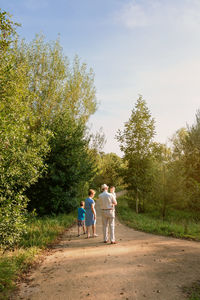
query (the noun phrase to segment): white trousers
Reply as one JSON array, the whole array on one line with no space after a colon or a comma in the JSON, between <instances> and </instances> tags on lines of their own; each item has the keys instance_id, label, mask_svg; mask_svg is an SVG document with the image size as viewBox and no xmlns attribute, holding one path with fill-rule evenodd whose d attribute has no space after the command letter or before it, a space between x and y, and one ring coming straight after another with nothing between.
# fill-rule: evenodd
<instances>
[{"instance_id":1,"label":"white trousers","mask_svg":"<svg viewBox=\"0 0 200 300\"><path fill-rule=\"evenodd\" d=\"M102 221L103 233L104 241L108 241L108 226L110 230L110 241L113 242L115 241L115 211L113 210L102 210Z\"/></svg>"}]
</instances>

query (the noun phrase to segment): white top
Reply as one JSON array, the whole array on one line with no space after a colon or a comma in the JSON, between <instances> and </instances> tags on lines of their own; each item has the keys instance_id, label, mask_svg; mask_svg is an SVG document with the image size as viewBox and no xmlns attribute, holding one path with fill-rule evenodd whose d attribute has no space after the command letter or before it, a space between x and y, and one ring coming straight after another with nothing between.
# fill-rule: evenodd
<instances>
[{"instance_id":1,"label":"white top","mask_svg":"<svg viewBox=\"0 0 200 300\"><path fill-rule=\"evenodd\" d=\"M113 206L117 204L116 198L112 195L114 194L109 193L106 191L105 191L101 193L98 198L99 198L100 204L100 208L103 209L112 209L115 207Z\"/></svg>"},{"instance_id":2,"label":"white top","mask_svg":"<svg viewBox=\"0 0 200 300\"><path fill-rule=\"evenodd\" d=\"M116 200L116 193L114 192L112 192L112 194L115 198Z\"/></svg>"}]
</instances>

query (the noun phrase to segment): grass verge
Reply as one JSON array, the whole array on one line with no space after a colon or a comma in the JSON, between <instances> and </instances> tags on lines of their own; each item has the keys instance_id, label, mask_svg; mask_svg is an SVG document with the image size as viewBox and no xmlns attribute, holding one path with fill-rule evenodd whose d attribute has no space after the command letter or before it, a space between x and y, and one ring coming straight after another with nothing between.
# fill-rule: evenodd
<instances>
[{"instance_id":1,"label":"grass verge","mask_svg":"<svg viewBox=\"0 0 200 300\"><path fill-rule=\"evenodd\" d=\"M191 300L200 300L200 281L196 281L198 282L194 282L191 286L187 287L185 287L183 288L183 292L186 294L188 299Z\"/></svg>"},{"instance_id":2,"label":"grass verge","mask_svg":"<svg viewBox=\"0 0 200 300\"><path fill-rule=\"evenodd\" d=\"M11 293L15 287L17 278L23 274L23 272L27 271L30 267L36 260L39 254L62 233L75 222L76 218L76 212L73 212L69 214L63 214L53 217L35 218L31 218L28 222L27 231L20 243L18 247L13 251L8 251L4 253L0 253L0 299L8 299Z\"/></svg>"},{"instance_id":3,"label":"grass verge","mask_svg":"<svg viewBox=\"0 0 200 300\"><path fill-rule=\"evenodd\" d=\"M185 211L183 217L180 216L180 212L171 211L165 221L160 218L159 214L154 211L149 212L140 214L136 214L134 210L129 207L128 203L130 202L130 198L126 195L119 198L118 200L117 213L118 217L123 223L132 228L150 233L167 236L170 236L178 238L184 238L193 240L200 241L200 221L196 221L191 217L187 218Z\"/></svg>"}]
</instances>

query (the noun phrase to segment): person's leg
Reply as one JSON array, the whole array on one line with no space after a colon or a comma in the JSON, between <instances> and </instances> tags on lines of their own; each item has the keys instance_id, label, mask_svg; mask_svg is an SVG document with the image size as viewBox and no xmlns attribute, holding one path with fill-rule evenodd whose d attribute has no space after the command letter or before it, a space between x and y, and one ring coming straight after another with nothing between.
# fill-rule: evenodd
<instances>
[{"instance_id":1,"label":"person's leg","mask_svg":"<svg viewBox=\"0 0 200 300\"><path fill-rule=\"evenodd\" d=\"M93 237L97 237L98 235L96 233L96 224L92 225L92 227Z\"/></svg>"},{"instance_id":2,"label":"person's leg","mask_svg":"<svg viewBox=\"0 0 200 300\"><path fill-rule=\"evenodd\" d=\"M80 236L80 227L78 223L78 236Z\"/></svg>"},{"instance_id":3,"label":"person's leg","mask_svg":"<svg viewBox=\"0 0 200 300\"><path fill-rule=\"evenodd\" d=\"M109 221L110 237L111 243L115 243L115 211L111 210L109 212Z\"/></svg>"},{"instance_id":4,"label":"person's leg","mask_svg":"<svg viewBox=\"0 0 200 300\"><path fill-rule=\"evenodd\" d=\"M105 211L102 211L102 224L103 232L104 242L107 242L108 240L108 218Z\"/></svg>"},{"instance_id":5,"label":"person's leg","mask_svg":"<svg viewBox=\"0 0 200 300\"><path fill-rule=\"evenodd\" d=\"M83 228L83 232L85 235L86 231L85 224L84 222L82 228Z\"/></svg>"},{"instance_id":6,"label":"person's leg","mask_svg":"<svg viewBox=\"0 0 200 300\"><path fill-rule=\"evenodd\" d=\"M109 219L110 231L110 237L111 243L114 243L115 241L115 218L114 217L110 217Z\"/></svg>"},{"instance_id":7,"label":"person's leg","mask_svg":"<svg viewBox=\"0 0 200 300\"><path fill-rule=\"evenodd\" d=\"M92 231L94 237L95 231L95 224L92 225Z\"/></svg>"},{"instance_id":8,"label":"person's leg","mask_svg":"<svg viewBox=\"0 0 200 300\"><path fill-rule=\"evenodd\" d=\"M86 227L87 231L87 238L91 237L90 236L90 229L89 231L90 227L88 226Z\"/></svg>"}]
</instances>

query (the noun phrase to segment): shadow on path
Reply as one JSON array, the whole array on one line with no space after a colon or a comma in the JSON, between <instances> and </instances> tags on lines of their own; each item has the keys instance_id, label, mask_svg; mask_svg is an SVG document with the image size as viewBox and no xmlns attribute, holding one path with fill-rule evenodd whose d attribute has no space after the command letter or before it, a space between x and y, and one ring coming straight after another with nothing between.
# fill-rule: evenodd
<instances>
[{"instance_id":1,"label":"shadow on path","mask_svg":"<svg viewBox=\"0 0 200 300\"><path fill-rule=\"evenodd\" d=\"M85 239L84 234L77 238L77 225L66 232L59 243L53 247L51 255L47 256L42 264L29 275L30 284L23 283L21 286L18 299L61 300L117 300L121 299L128 300L138 300L142 299L155 300L181 300L186 298L182 291L182 286L187 285L200 278L200 245L199 243L176 239L168 237L157 236L136 231L121 224L116 219L116 237L119 243L116 245L104 244L102 240L102 231L100 211L98 203L96 204L97 214L97 232L99 236L95 238Z\"/></svg>"}]
</instances>

